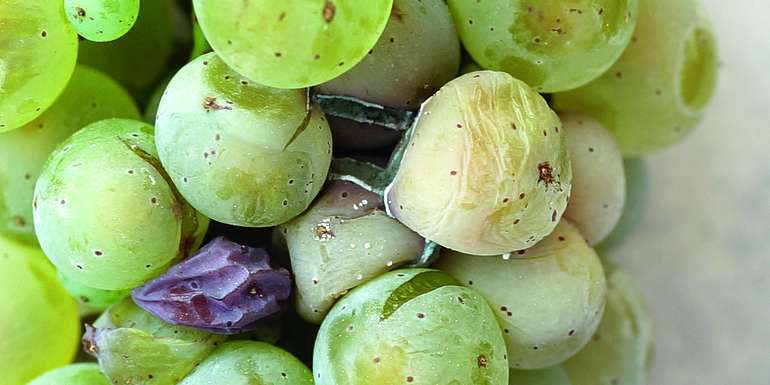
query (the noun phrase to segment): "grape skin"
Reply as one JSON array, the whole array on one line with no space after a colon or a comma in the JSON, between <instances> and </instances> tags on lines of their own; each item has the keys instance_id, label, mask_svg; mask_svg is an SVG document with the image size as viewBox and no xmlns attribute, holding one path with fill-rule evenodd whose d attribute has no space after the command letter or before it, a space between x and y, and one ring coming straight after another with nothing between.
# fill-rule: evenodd
<instances>
[{"instance_id":1,"label":"grape skin","mask_svg":"<svg viewBox=\"0 0 770 385\"><path fill-rule=\"evenodd\" d=\"M0 4L0 133L12 130L30 122L52 105L57 97L64 89L74 70L78 52L77 35L64 17L62 0L3 0Z\"/></svg>"},{"instance_id":2,"label":"grape skin","mask_svg":"<svg viewBox=\"0 0 770 385\"><path fill-rule=\"evenodd\" d=\"M0 303L0 371L4 385L24 385L33 378L48 370L64 365L71 361L78 345L79 330L80 326L76 304L58 282L55 270L46 260L39 248L20 244L0 236Z\"/></svg>"},{"instance_id":3,"label":"grape skin","mask_svg":"<svg viewBox=\"0 0 770 385\"><path fill-rule=\"evenodd\" d=\"M640 0L639 19L633 40L618 61L601 77L582 87L568 92L555 94L553 99L556 110L581 112L595 118L614 134L624 156L634 156L647 154L660 150L677 142L687 135L699 122L716 86L717 72L717 48L711 25L705 16L698 0Z\"/></svg>"},{"instance_id":4,"label":"grape skin","mask_svg":"<svg viewBox=\"0 0 770 385\"><path fill-rule=\"evenodd\" d=\"M61 284L71 297L77 301L79 310L81 317L99 314L105 310L111 305L130 294L128 290L119 290L115 291L90 288L68 278L59 272L58 277Z\"/></svg>"},{"instance_id":5,"label":"grape skin","mask_svg":"<svg viewBox=\"0 0 770 385\"><path fill-rule=\"evenodd\" d=\"M376 43L388 20L393 0L371 0L364 2L357 0L249 0L193 0L194 10L205 36L217 54L230 66L244 76L258 83L275 88L302 88L317 85L337 77L357 64Z\"/></svg>"},{"instance_id":6,"label":"grape skin","mask_svg":"<svg viewBox=\"0 0 770 385\"><path fill-rule=\"evenodd\" d=\"M105 42L117 39L127 33L133 26L137 19L140 8L140 0L64 0L66 16L81 36L91 41L98 42ZM157 0L144 0L148 1L159 1Z\"/></svg>"},{"instance_id":7,"label":"grape skin","mask_svg":"<svg viewBox=\"0 0 770 385\"><path fill-rule=\"evenodd\" d=\"M110 385L110 383L104 375L100 371L98 365L91 363L77 363L61 367L47 372L32 381L27 385Z\"/></svg>"},{"instance_id":8,"label":"grape skin","mask_svg":"<svg viewBox=\"0 0 770 385\"><path fill-rule=\"evenodd\" d=\"M50 108L31 122L13 131L0 134L0 205L0 233L30 243L36 243L33 225L32 207L34 186L46 160L56 146L82 127L99 120L109 118L138 118L139 114L135 103L124 89L113 80L100 72L78 64L64 91Z\"/></svg>"},{"instance_id":9,"label":"grape skin","mask_svg":"<svg viewBox=\"0 0 770 385\"><path fill-rule=\"evenodd\" d=\"M569 378L563 368L559 366L554 366L549 368L537 370L511 370L509 377L509 385L572 385Z\"/></svg>"}]
</instances>

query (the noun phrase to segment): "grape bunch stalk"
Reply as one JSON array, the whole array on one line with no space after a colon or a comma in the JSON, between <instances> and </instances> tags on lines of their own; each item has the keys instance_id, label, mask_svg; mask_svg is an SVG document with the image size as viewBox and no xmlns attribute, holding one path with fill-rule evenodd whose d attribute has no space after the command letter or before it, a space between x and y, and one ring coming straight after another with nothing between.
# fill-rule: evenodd
<instances>
[{"instance_id":1,"label":"grape bunch stalk","mask_svg":"<svg viewBox=\"0 0 770 385\"><path fill-rule=\"evenodd\" d=\"M644 385L652 362L653 321L638 287L606 254L625 240L645 210L646 172L643 156L675 144L698 125L718 80L716 39L698 0L485 0L481 1L361 0L0 0L0 372L6 385L209 385L213 384L420 385Z\"/></svg>"}]
</instances>

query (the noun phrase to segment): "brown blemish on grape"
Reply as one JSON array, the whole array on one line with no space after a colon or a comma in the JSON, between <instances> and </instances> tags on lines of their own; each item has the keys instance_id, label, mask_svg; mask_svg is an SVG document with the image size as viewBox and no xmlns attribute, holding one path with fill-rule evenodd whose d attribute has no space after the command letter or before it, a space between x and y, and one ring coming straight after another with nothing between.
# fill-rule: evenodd
<instances>
[{"instance_id":1,"label":"brown blemish on grape","mask_svg":"<svg viewBox=\"0 0 770 385\"><path fill-rule=\"evenodd\" d=\"M86 12L83 8L79 7L77 7L75 8L76 14L76 16L82 18L86 16Z\"/></svg>"},{"instance_id":2,"label":"brown blemish on grape","mask_svg":"<svg viewBox=\"0 0 770 385\"><path fill-rule=\"evenodd\" d=\"M622 72L619 71L615 73L616 78L620 78L618 79L622 78Z\"/></svg>"},{"instance_id":3,"label":"brown blemish on grape","mask_svg":"<svg viewBox=\"0 0 770 385\"><path fill-rule=\"evenodd\" d=\"M575 334L575 330L573 329L571 329L568 334L570 336L574 336Z\"/></svg>"},{"instance_id":4,"label":"brown blemish on grape","mask_svg":"<svg viewBox=\"0 0 770 385\"><path fill-rule=\"evenodd\" d=\"M95 250L94 253L95 256L99 257L103 255L103 252L99 250Z\"/></svg>"},{"instance_id":5,"label":"brown blemish on grape","mask_svg":"<svg viewBox=\"0 0 770 385\"><path fill-rule=\"evenodd\" d=\"M477 363L479 368L486 368L487 366L488 361L486 357L482 354L477 357Z\"/></svg>"},{"instance_id":6,"label":"brown blemish on grape","mask_svg":"<svg viewBox=\"0 0 770 385\"><path fill-rule=\"evenodd\" d=\"M548 162L543 162L538 165L539 175L539 182L543 182L546 188L555 182L555 178L553 176L553 170Z\"/></svg>"},{"instance_id":7,"label":"brown blemish on grape","mask_svg":"<svg viewBox=\"0 0 770 385\"><path fill-rule=\"evenodd\" d=\"M205 97L203 104L202 104L205 111L207 112L219 110L232 110L232 108L228 106L223 106L217 103L216 100L218 100L214 97L207 96L209 97Z\"/></svg>"},{"instance_id":8,"label":"brown blemish on grape","mask_svg":"<svg viewBox=\"0 0 770 385\"><path fill-rule=\"evenodd\" d=\"M414 377L412 376L407 376L406 378L406 382L409 383L413 382L414 381Z\"/></svg>"},{"instance_id":9,"label":"brown blemish on grape","mask_svg":"<svg viewBox=\"0 0 770 385\"><path fill-rule=\"evenodd\" d=\"M376 364L380 363L381 359L380 357L374 357L373 362Z\"/></svg>"},{"instance_id":10,"label":"brown blemish on grape","mask_svg":"<svg viewBox=\"0 0 770 385\"><path fill-rule=\"evenodd\" d=\"M416 315L418 319L422 319L425 318L425 314L423 313L417 313Z\"/></svg>"},{"instance_id":11,"label":"brown blemish on grape","mask_svg":"<svg viewBox=\"0 0 770 385\"><path fill-rule=\"evenodd\" d=\"M48 33L47 35L47 30L46 32L45 30L41 32L41 37L45 38L46 36L47 38Z\"/></svg>"},{"instance_id":12,"label":"brown blemish on grape","mask_svg":"<svg viewBox=\"0 0 770 385\"><path fill-rule=\"evenodd\" d=\"M524 194L523 192L519 194L519 199L524 199L526 195L525 196L525 192Z\"/></svg>"},{"instance_id":13,"label":"brown blemish on grape","mask_svg":"<svg viewBox=\"0 0 770 385\"><path fill-rule=\"evenodd\" d=\"M558 236L558 240L563 242L564 241L567 239L563 236Z\"/></svg>"},{"instance_id":14,"label":"brown blemish on grape","mask_svg":"<svg viewBox=\"0 0 770 385\"><path fill-rule=\"evenodd\" d=\"M326 23L330 23L334 18L336 11L336 7L333 2L329 0L325 0L324 4L323 13L323 17Z\"/></svg>"},{"instance_id":15,"label":"brown blemish on grape","mask_svg":"<svg viewBox=\"0 0 770 385\"><path fill-rule=\"evenodd\" d=\"M516 225L519 223L520 223L520 219L515 219L517 220L514 220L513 224Z\"/></svg>"},{"instance_id":16,"label":"brown blemish on grape","mask_svg":"<svg viewBox=\"0 0 770 385\"><path fill-rule=\"evenodd\" d=\"M451 170L450 173L450 175L454 176L458 174L459 173L455 170Z\"/></svg>"},{"instance_id":17,"label":"brown blemish on grape","mask_svg":"<svg viewBox=\"0 0 770 385\"><path fill-rule=\"evenodd\" d=\"M286 12L281 12L278 18L278 22L283 21L286 16Z\"/></svg>"},{"instance_id":18,"label":"brown blemish on grape","mask_svg":"<svg viewBox=\"0 0 770 385\"><path fill-rule=\"evenodd\" d=\"M391 11L391 17L403 23L403 14L396 4L393 4Z\"/></svg>"},{"instance_id":19,"label":"brown blemish on grape","mask_svg":"<svg viewBox=\"0 0 770 385\"><path fill-rule=\"evenodd\" d=\"M24 227L26 224L26 222L23 217L16 215L13 220L15 224L20 227Z\"/></svg>"},{"instance_id":20,"label":"brown blemish on grape","mask_svg":"<svg viewBox=\"0 0 770 385\"><path fill-rule=\"evenodd\" d=\"M557 212L555 209L552 213L551 220L552 222L556 222Z\"/></svg>"}]
</instances>

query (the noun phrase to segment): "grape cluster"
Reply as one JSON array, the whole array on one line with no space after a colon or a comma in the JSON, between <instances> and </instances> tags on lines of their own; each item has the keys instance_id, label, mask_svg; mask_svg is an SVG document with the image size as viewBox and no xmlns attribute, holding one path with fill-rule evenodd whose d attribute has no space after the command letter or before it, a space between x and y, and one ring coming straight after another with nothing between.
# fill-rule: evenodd
<instances>
[{"instance_id":1,"label":"grape cluster","mask_svg":"<svg viewBox=\"0 0 770 385\"><path fill-rule=\"evenodd\" d=\"M651 361L653 321L633 280L603 256L631 232L643 211L647 184L643 156L676 143L697 125L713 92L717 75L716 39L697 0L431 0L38 0L1 0L0 7L0 372L6 385L208 385L212 384L421 385L644 385ZM72 364L80 335L83 349L96 363L83 354Z\"/></svg>"}]
</instances>

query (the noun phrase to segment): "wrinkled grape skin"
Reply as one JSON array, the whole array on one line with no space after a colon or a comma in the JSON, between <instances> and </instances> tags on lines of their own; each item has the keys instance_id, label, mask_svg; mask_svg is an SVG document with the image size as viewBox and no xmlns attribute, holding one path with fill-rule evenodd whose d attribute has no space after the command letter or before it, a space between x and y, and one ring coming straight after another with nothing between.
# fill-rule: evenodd
<instances>
[{"instance_id":1,"label":"wrinkled grape skin","mask_svg":"<svg viewBox=\"0 0 770 385\"><path fill-rule=\"evenodd\" d=\"M78 345L79 329L79 322L76 304L58 282L55 271L47 261L39 248L18 243L0 236L0 321L0 371L3 385L24 385L33 378L48 370L64 365L71 361Z\"/></svg>"},{"instance_id":2,"label":"wrinkled grape skin","mask_svg":"<svg viewBox=\"0 0 770 385\"><path fill-rule=\"evenodd\" d=\"M594 338L576 355L564 363L563 367L574 385L646 385L651 362L653 334L653 323L642 294L629 275L619 270L611 270L608 276L608 284L607 303L604 315Z\"/></svg>"},{"instance_id":3,"label":"wrinkled grape skin","mask_svg":"<svg viewBox=\"0 0 770 385\"><path fill-rule=\"evenodd\" d=\"M509 377L509 385L572 385L569 378L563 368L559 366L555 366L549 368L537 370L517 370L511 369Z\"/></svg>"},{"instance_id":4,"label":"wrinkled grape skin","mask_svg":"<svg viewBox=\"0 0 770 385\"><path fill-rule=\"evenodd\" d=\"M79 363L72 364L46 372L27 385L111 385L107 379L100 371L98 365L91 363Z\"/></svg>"},{"instance_id":5,"label":"wrinkled grape skin","mask_svg":"<svg viewBox=\"0 0 770 385\"><path fill-rule=\"evenodd\" d=\"M706 106L715 88L717 75L717 63L716 44L712 29L697 0L640 0L639 18L633 41L614 65L598 79L576 90L554 95L554 104L559 111L575 111L584 113L597 119L615 135L624 156L644 155L659 150L677 142L690 132L701 119Z\"/></svg>"},{"instance_id":6,"label":"wrinkled grape skin","mask_svg":"<svg viewBox=\"0 0 770 385\"><path fill-rule=\"evenodd\" d=\"M138 111L134 102L124 89L113 80L97 71L84 66L77 66L67 87L53 105L40 116L29 123L13 131L0 134L0 233L31 243L36 242L33 225L32 203L34 186L46 160L57 145L79 129L93 122L107 118L138 118Z\"/></svg>"},{"instance_id":7,"label":"wrinkled grape skin","mask_svg":"<svg viewBox=\"0 0 770 385\"><path fill-rule=\"evenodd\" d=\"M258 327L256 322L282 312L290 296L292 283L290 272L282 268L271 269L269 256L265 250L240 245L219 236L211 241L195 255L172 267L161 276L132 291L132 297L137 305L169 323L188 326L221 334L235 334Z\"/></svg>"},{"instance_id":8,"label":"wrinkled grape skin","mask_svg":"<svg viewBox=\"0 0 770 385\"><path fill-rule=\"evenodd\" d=\"M393 0L371 0L364 2L357 0L285 0L278 2L271 0L193 0L194 10L204 34L215 52L219 54L225 62L245 77L263 85L279 88L302 88L317 85L332 79L349 70L359 62L376 43L388 20Z\"/></svg>"},{"instance_id":9,"label":"wrinkled grape skin","mask_svg":"<svg viewBox=\"0 0 770 385\"><path fill-rule=\"evenodd\" d=\"M448 83L424 104L397 174L388 191L387 202L389 212L415 232L445 247L473 255L495 255L529 247L550 233L556 225L566 206L572 179L570 163L559 119L542 98L525 84L502 72L482 71L464 75Z\"/></svg>"},{"instance_id":10,"label":"wrinkled grape skin","mask_svg":"<svg viewBox=\"0 0 770 385\"><path fill-rule=\"evenodd\" d=\"M59 272L58 277L61 284L71 297L77 301L80 315L85 316L99 314L116 302L129 295L129 290L107 290L91 288L80 284L68 278Z\"/></svg>"},{"instance_id":11,"label":"wrinkled grape skin","mask_svg":"<svg viewBox=\"0 0 770 385\"><path fill-rule=\"evenodd\" d=\"M436 266L450 274L463 284L479 291L490 303L504 332L503 336L506 340L510 367L516 369L542 369L560 363L576 353L586 344L598 326L604 305L606 286L602 265L596 253L587 244L574 226L563 220L552 234L533 247L522 252L516 253L509 259L494 257L479 258L465 254L449 251L444 252Z\"/></svg>"},{"instance_id":12,"label":"wrinkled grape skin","mask_svg":"<svg viewBox=\"0 0 770 385\"><path fill-rule=\"evenodd\" d=\"M320 93L350 96L374 103L402 109L415 109L438 89L457 75L460 62L460 47L453 21L446 4L442 1L422 2L411 0L395 0L388 23L377 43L357 65L343 74L319 87Z\"/></svg>"},{"instance_id":13,"label":"wrinkled grape skin","mask_svg":"<svg viewBox=\"0 0 770 385\"><path fill-rule=\"evenodd\" d=\"M422 251L424 240L378 208L382 203L378 196L350 182L335 181L329 184L307 212L276 229L276 234L283 237L288 247L297 291L295 298L295 309L307 321L319 324L336 300L350 290L379 275L415 259Z\"/></svg>"},{"instance_id":14,"label":"wrinkled grape skin","mask_svg":"<svg viewBox=\"0 0 770 385\"><path fill-rule=\"evenodd\" d=\"M562 113L560 116L565 134L572 165L573 179L571 197L564 216L577 226L589 245L596 245L608 236L620 219L625 204L626 192L626 182L622 156L613 135L597 121L584 115L572 113Z\"/></svg>"},{"instance_id":15,"label":"wrinkled grape skin","mask_svg":"<svg viewBox=\"0 0 770 385\"><path fill-rule=\"evenodd\" d=\"M89 125L61 144L49 159L36 185L33 209L37 237L46 254L62 273L81 284L98 289L117 290L132 288L162 272L173 259L183 255L186 245L192 242L183 231L183 224L191 215L189 206L175 194L173 187L165 177L155 152L152 127L139 121L119 119L108 119Z\"/></svg>"},{"instance_id":16,"label":"wrinkled grape skin","mask_svg":"<svg viewBox=\"0 0 770 385\"><path fill-rule=\"evenodd\" d=\"M189 375L181 381L179 385L240 384L278 385L313 385L312 373L303 363L286 351L266 343L246 341L233 341L225 343L216 350Z\"/></svg>"},{"instance_id":17,"label":"wrinkled grape skin","mask_svg":"<svg viewBox=\"0 0 770 385\"><path fill-rule=\"evenodd\" d=\"M505 71L527 83L540 92L554 92L572 89L585 84L598 77L614 63L629 43L636 23L638 0L580 0L574 1L552 0L529 1L517 0L483 1L449 0L449 4L464 45L475 61L484 68Z\"/></svg>"},{"instance_id":18,"label":"wrinkled grape skin","mask_svg":"<svg viewBox=\"0 0 770 385\"><path fill-rule=\"evenodd\" d=\"M200 212L217 221L233 225L249 227L267 227L286 222L306 209L323 186L331 160L331 134L324 116L318 109L307 110L307 94L305 90L282 90L261 86L240 77L213 53L202 56L188 64L174 76L161 101L156 122L156 139L161 161L181 193Z\"/></svg>"},{"instance_id":19,"label":"wrinkled grape skin","mask_svg":"<svg viewBox=\"0 0 770 385\"><path fill-rule=\"evenodd\" d=\"M64 89L74 70L78 52L77 35L65 18L61 0L3 0L0 4L0 133L15 129L33 120L54 103L55 99Z\"/></svg>"},{"instance_id":20,"label":"wrinkled grape skin","mask_svg":"<svg viewBox=\"0 0 770 385\"><path fill-rule=\"evenodd\" d=\"M451 384L476 385L505 385L509 382L504 341L493 314L486 301L475 291L460 286L444 273L427 269L405 269L387 273L351 291L334 306L324 321L318 333L313 358L316 385L341 385L356 384L385 385L409 383L416 385ZM394 294L427 274L434 276L427 282L423 281L400 295ZM394 300L400 305L395 311L392 306ZM451 344L452 349L446 349L447 344Z\"/></svg>"},{"instance_id":21,"label":"wrinkled grape skin","mask_svg":"<svg viewBox=\"0 0 770 385\"><path fill-rule=\"evenodd\" d=\"M133 26L137 19L140 8L140 0L64 0L65 8L65 13L68 19L80 35L89 40L97 42L105 42L115 40L126 34ZM144 0L148 1L159 1L157 0Z\"/></svg>"},{"instance_id":22,"label":"wrinkled grape skin","mask_svg":"<svg viewBox=\"0 0 770 385\"><path fill-rule=\"evenodd\" d=\"M79 43L80 52L78 58L79 63L88 65L104 72L118 81L140 100L144 100L152 92L155 85L165 74L167 64L172 54L173 42L173 25L168 21L172 19L171 6L171 0L145 0L140 2L139 16L131 30L119 39L106 43L84 40Z\"/></svg>"},{"instance_id":23,"label":"wrinkled grape skin","mask_svg":"<svg viewBox=\"0 0 770 385\"><path fill-rule=\"evenodd\" d=\"M98 359L101 370L114 384L153 385L175 385L199 363L205 359L225 338L224 337L185 327L170 325L146 312L135 305L129 297L113 306L100 316L92 326L87 325L83 341L84 350Z\"/></svg>"}]
</instances>

